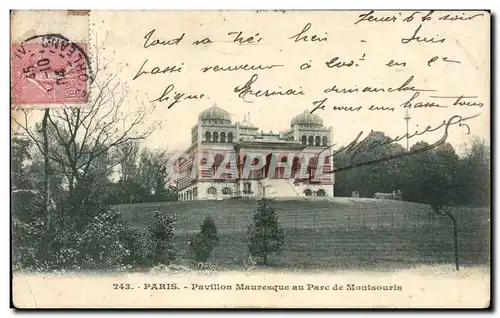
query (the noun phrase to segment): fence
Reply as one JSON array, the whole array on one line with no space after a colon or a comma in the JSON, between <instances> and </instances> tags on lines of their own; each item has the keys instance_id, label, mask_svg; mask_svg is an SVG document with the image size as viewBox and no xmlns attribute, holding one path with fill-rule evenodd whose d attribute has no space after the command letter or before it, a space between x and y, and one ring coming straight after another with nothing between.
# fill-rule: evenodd
<instances>
[{"instance_id":1,"label":"fence","mask_svg":"<svg viewBox=\"0 0 500 318\"><path fill-rule=\"evenodd\" d=\"M447 216L437 215L426 205L403 202L376 200L351 204L336 204L335 202L291 201L276 201L272 203L282 227L286 229L311 229L315 230L326 229L378 228L395 229L418 228L437 228L449 225L451 221ZM166 203L122 205L117 207L131 224L132 228L142 228L146 226L150 219L154 210L158 210L178 214L176 233L185 233L196 232L206 216L210 215L214 220L220 233L231 233L244 231L251 222L257 207L256 201L250 200L229 200L227 201L196 201L184 203ZM453 212L457 218L459 227L476 227L483 228L489 226L489 209L479 208L457 207Z\"/></svg>"},{"instance_id":2,"label":"fence","mask_svg":"<svg viewBox=\"0 0 500 318\"><path fill-rule=\"evenodd\" d=\"M320 266L353 268L358 265L369 266L380 264L387 266L395 264L449 262L453 262L453 246L451 221L448 217L436 215L427 205L396 201L374 200L350 200L346 202L324 201L287 200L271 202L271 206L275 209L280 224L285 230L285 253L274 261L283 266L301 267ZM252 219L257 207L257 200L225 200L211 201L173 202L117 206L133 228L146 228L153 211L158 210L177 214L176 230L178 246L185 247L190 235L198 232L205 217L210 214L216 224L221 242L213 252L213 262L225 266L240 266L247 254L247 245L246 230ZM463 262L471 264L484 263L489 260L489 246L490 210L485 208L474 208L460 207L453 210L457 217L459 229L459 243Z\"/></svg>"}]
</instances>

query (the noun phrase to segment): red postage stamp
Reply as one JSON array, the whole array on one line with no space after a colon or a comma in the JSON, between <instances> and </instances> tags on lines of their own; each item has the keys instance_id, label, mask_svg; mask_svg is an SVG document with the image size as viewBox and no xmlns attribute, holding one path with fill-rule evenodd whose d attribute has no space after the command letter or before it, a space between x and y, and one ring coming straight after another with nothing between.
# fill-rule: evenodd
<instances>
[{"instance_id":1,"label":"red postage stamp","mask_svg":"<svg viewBox=\"0 0 500 318\"><path fill-rule=\"evenodd\" d=\"M89 60L86 51L86 45L82 43L73 43L59 35L44 35L31 38L21 43L13 43L11 47L11 85L12 103L17 104L78 104L87 102L89 95L89 84L91 72Z\"/></svg>"}]
</instances>

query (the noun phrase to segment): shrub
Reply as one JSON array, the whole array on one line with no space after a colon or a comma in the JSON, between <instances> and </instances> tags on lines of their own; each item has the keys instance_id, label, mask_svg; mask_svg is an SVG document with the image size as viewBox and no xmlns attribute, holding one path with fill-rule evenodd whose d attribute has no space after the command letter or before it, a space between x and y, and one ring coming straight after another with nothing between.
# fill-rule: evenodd
<instances>
[{"instance_id":1,"label":"shrub","mask_svg":"<svg viewBox=\"0 0 500 318\"><path fill-rule=\"evenodd\" d=\"M249 251L252 255L262 257L263 261L263 265L267 263L268 254L274 252L281 252L284 246L284 232L279 223L275 211L271 206L269 200L265 199L260 200L257 210L253 218L253 224L248 227Z\"/></svg>"},{"instance_id":2,"label":"shrub","mask_svg":"<svg viewBox=\"0 0 500 318\"><path fill-rule=\"evenodd\" d=\"M168 214L156 210L153 215L150 224L148 225L146 242L147 246L147 252L149 265L170 264L175 257L175 253L174 246L172 241L175 234L175 225L177 217L176 215Z\"/></svg>"},{"instance_id":3,"label":"shrub","mask_svg":"<svg viewBox=\"0 0 500 318\"><path fill-rule=\"evenodd\" d=\"M197 263L206 262L214 248L218 244L219 240L217 233L216 225L211 217L207 216L203 222L200 227L200 232L190 239L189 244L190 252L193 258Z\"/></svg>"},{"instance_id":4,"label":"shrub","mask_svg":"<svg viewBox=\"0 0 500 318\"><path fill-rule=\"evenodd\" d=\"M52 211L49 227L47 218L42 214L43 218L37 216L28 221L23 221L16 217L13 218L13 263L17 269L40 270L108 269L120 268L129 253L124 239L126 231L125 225L120 214L116 210L108 209L109 210L91 211L97 215L76 228L75 218L60 211Z\"/></svg>"},{"instance_id":5,"label":"shrub","mask_svg":"<svg viewBox=\"0 0 500 318\"><path fill-rule=\"evenodd\" d=\"M134 267L143 266L147 265L148 261L147 259L148 255L147 238L147 234L148 234L146 230L138 231L140 230L127 230L124 237L125 245L129 253L124 260L124 264L133 266Z\"/></svg>"},{"instance_id":6,"label":"shrub","mask_svg":"<svg viewBox=\"0 0 500 318\"><path fill-rule=\"evenodd\" d=\"M192 272L194 270L191 268L183 265L173 264L166 265L164 264L158 264L153 267L150 270L151 273L166 273L175 274Z\"/></svg>"},{"instance_id":7,"label":"shrub","mask_svg":"<svg viewBox=\"0 0 500 318\"><path fill-rule=\"evenodd\" d=\"M81 264L82 268L89 268L93 269L100 268L111 269L121 267L125 258L130 254L126 247L124 237L124 233L126 233L126 228L120 213L114 209L110 209L96 216L85 226L82 235L75 242L82 246L81 251Z\"/></svg>"},{"instance_id":8,"label":"shrub","mask_svg":"<svg viewBox=\"0 0 500 318\"><path fill-rule=\"evenodd\" d=\"M216 266L208 262L200 262L199 264L198 262L196 269L197 267L198 272L204 274L212 274L216 272L217 272Z\"/></svg>"}]
</instances>

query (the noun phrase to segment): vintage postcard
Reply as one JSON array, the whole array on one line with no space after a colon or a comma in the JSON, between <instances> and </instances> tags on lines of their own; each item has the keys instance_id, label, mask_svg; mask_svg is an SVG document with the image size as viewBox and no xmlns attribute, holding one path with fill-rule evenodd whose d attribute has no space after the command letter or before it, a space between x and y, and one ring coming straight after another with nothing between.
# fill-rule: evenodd
<instances>
[{"instance_id":1,"label":"vintage postcard","mask_svg":"<svg viewBox=\"0 0 500 318\"><path fill-rule=\"evenodd\" d=\"M142 11L12 11L10 12L11 148L12 307L21 308L489 308L491 259L490 77L491 15L486 11Z\"/></svg>"}]
</instances>

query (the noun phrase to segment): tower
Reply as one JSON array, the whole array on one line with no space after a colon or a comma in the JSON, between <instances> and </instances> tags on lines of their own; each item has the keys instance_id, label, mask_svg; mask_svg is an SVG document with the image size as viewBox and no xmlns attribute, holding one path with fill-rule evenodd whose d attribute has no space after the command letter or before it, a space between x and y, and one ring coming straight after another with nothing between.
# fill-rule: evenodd
<instances>
[{"instance_id":1,"label":"tower","mask_svg":"<svg viewBox=\"0 0 500 318\"><path fill-rule=\"evenodd\" d=\"M406 122L406 146L408 152L409 150L409 121L411 118L409 114L409 110L407 109L405 109L405 116L404 118Z\"/></svg>"}]
</instances>

